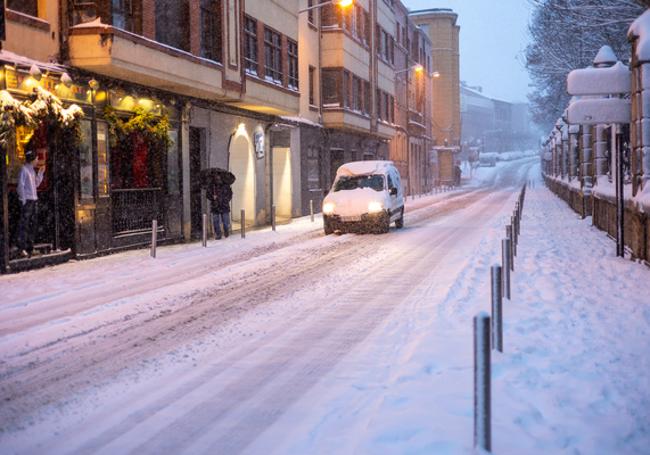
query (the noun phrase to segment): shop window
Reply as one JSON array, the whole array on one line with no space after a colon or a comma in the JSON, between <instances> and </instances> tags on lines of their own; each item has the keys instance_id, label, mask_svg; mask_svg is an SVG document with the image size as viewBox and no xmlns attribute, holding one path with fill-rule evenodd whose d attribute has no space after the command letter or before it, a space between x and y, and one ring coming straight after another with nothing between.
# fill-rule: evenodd
<instances>
[{"instance_id":1,"label":"shop window","mask_svg":"<svg viewBox=\"0 0 650 455\"><path fill-rule=\"evenodd\" d=\"M319 153L319 149L314 147L309 147L307 153L307 181L309 190L321 190L320 175Z\"/></svg>"},{"instance_id":2,"label":"shop window","mask_svg":"<svg viewBox=\"0 0 650 455\"><path fill-rule=\"evenodd\" d=\"M297 91L299 87L298 79L299 75L298 70L298 46L296 42L291 40L287 40L288 60L288 87Z\"/></svg>"},{"instance_id":3,"label":"shop window","mask_svg":"<svg viewBox=\"0 0 650 455\"><path fill-rule=\"evenodd\" d=\"M110 185L109 178L109 160L108 137L108 126L106 122L98 121L96 126L97 130L97 145L98 167L98 193L99 197L108 197Z\"/></svg>"},{"instance_id":4,"label":"shop window","mask_svg":"<svg viewBox=\"0 0 650 455\"><path fill-rule=\"evenodd\" d=\"M112 26L137 34L142 34L142 4L141 0L111 0L112 14Z\"/></svg>"},{"instance_id":5,"label":"shop window","mask_svg":"<svg viewBox=\"0 0 650 455\"><path fill-rule=\"evenodd\" d=\"M258 54L257 31L257 21L247 16L245 18L245 26L244 30L245 34L244 43L245 68L248 73L256 75L258 74Z\"/></svg>"},{"instance_id":6,"label":"shop window","mask_svg":"<svg viewBox=\"0 0 650 455\"><path fill-rule=\"evenodd\" d=\"M167 189L169 195L180 195L180 169L179 164L178 141L178 130L169 130L169 137L171 142L167 150Z\"/></svg>"},{"instance_id":7,"label":"shop window","mask_svg":"<svg viewBox=\"0 0 650 455\"><path fill-rule=\"evenodd\" d=\"M323 107L341 107L341 71L337 69L328 69L324 68L321 73L322 83L322 97Z\"/></svg>"},{"instance_id":8,"label":"shop window","mask_svg":"<svg viewBox=\"0 0 650 455\"><path fill-rule=\"evenodd\" d=\"M220 0L201 0L200 6L201 16L201 57L218 62L222 62L222 6Z\"/></svg>"},{"instance_id":9,"label":"shop window","mask_svg":"<svg viewBox=\"0 0 650 455\"><path fill-rule=\"evenodd\" d=\"M120 148L113 151L111 155L111 171L110 179L112 189L133 189L160 188L162 184L161 161L158 151L152 149L145 139L142 133L133 133L128 138L128 144L120 144Z\"/></svg>"},{"instance_id":10,"label":"shop window","mask_svg":"<svg viewBox=\"0 0 650 455\"><path fill-rule=\"evenodd\" d=\"M8 0L6 5L9 9L23 13L31 16L38 17L38 0Z\"/></svg>"},{"instance_id":11,"label":"shop window","mask_svg":"<svg viewBox=\"0 0 650 455\"><path fill-rule=\"evenodd\" d=\"M79 175L80 179L80 199L94 199L93 157L92 130L92 123L88 120L83 120L80 122L81 138L81 142L79 148L79 159L80 171Z\"/></svg>"},{"instance_id":12,"label":"shop window","mask_svg":"<svg viewBox=\"0 0 650 455\"><path fill-rule=\"evenodd\" d=\"M282 84L283 73L282 70L282 66L281 35L265 26L264 33L265 61L265 79L276 84Z\"/></svg>"},{"instance_id":13,"label":"shop window","mask_svg":"<svg viewBox=\"0 0 650 455\"><path fill-rule=\"evenodd\" d=\"M189 34L190 30L189 17L189 0L158 0L155 2L156 32L156 41L185 51L190 51L190 41Z\"/></svg>"}]
</instances>

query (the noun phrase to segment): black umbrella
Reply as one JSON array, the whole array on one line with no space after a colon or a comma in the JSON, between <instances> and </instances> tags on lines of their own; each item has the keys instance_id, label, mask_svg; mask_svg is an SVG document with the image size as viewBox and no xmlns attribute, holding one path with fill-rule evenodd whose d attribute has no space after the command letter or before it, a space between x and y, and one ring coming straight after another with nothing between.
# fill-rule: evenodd
<instances>
[{"instance_id":1,"label":"black umbrella","mask_svg":"<svg viewBox=\"0 0 650 455\"><path fill-rule=\"evenodd\" d=\"M218 168L209 168L200 171L200 178L201 186L206 188L214 184L223 184L232 185L236 179L235 175L228 171L224 169Z\"/></svg>"}]
</instances>

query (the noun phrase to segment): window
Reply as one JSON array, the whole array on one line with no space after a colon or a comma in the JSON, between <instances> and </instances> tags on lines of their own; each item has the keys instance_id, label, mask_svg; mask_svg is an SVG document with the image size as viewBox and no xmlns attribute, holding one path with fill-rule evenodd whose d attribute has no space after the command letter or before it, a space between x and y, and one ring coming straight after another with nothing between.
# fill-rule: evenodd
<instances>
[{"instance_id":1,"label":"window","mask_svg":"<svg viewBox=\"0 0 650 455\"><path fill-rule=\"evenodd\" d=\"M312 24L315 24L314 17L314 9L309 9L308 12L308 22ZM314 7L314 0L308 0L308 5L307 3L308 8L311 8L313 5Z\"/></svg>"},{"instance_id":2,"label":"window","mask_svg":"<svg viewBox=\"0 0 650 455\"><path fill-rule=\"evenodd\" d=\"M169 195L180 195L180 170L179 161L178 138L178 130L173 129L169 131L169 137L171 141L168 149L167 150L167 190Z\"/></svg>"},{"instance_id":3,"label":"window","mask_svg":"<svg viewBox=\"0 0 650 455\"><path fill-rule=\"evenodd\" d=\"M363 108L362 92L363 90L363 81L359 78L357 76L353 76L352 85L352 109L361 112Z\"/></svg>"},{"instance_id":4,"label":"window","mask_svg":"<svg viewBox=\"0 0 650 455\"><path fill-rule=\"evenodd\" d=\"M38 17L38 0L7 0L7 8L26 14L31 16Z\"/></svg>"},{"instance_id":5,"label":"window","mask_svg":"<svg viewBox=\"0 0 650 455\"><path fill-rule=\"evenodd\" d=\"M256 75L258 74L258 58L257 35L257 21L247 16L245 18L245 23L244 32L245 30L244 45L245 69L248 73Z\"/></svg>"},{"instance_id":6,"label":"window","mask_svg":"<svg viewBox=\"0 0 650 455\"><path fill-rule=\"evenodd\" d=\"M342 86L343 100L343 106L346 108L350 108L351 104L351 98L350 94L351 90L350 83L350 75L349 71L345 70L343 72L343 82Z\"/></svg>"},{"instance_id":7,"label":"window","mask_svg":"<svg viewBox=\"0 0 650 455\"><path fill-rule=\"evenodd\" d=\"M339 12L338 7L332 4L325 4L321 9L321 22L323 26L339 26L341 17Z\"/></svg>"},{"instance_id":8,"label":"window","mask_svg":"<svg viewBox=\"0 0 650 455\"><path fill-rule=\"evenodd\" d=\"M200 56L218 62L222 61L222 12L220 0L201 0L200 6L201 20L201 43Z\"/></svg>"},{"instance_id":9,"label":"window","mask_svg":"<svg viewBox=\"0 0 650 455\"><path fill-rule=\"evenodd\" d=\"M189 33L190 29L189 22L189 0L158 0L155 2L156 32L156 41L186 51L190 52L190 44Z\"/></svg>"},{"instance_id":10,"label":"window","mask_svg":"<svg viewBox=\"0 0 650 455\"><path fill-rule=\"evenodd\" d=\"M92 128L92 124L90 120L82 120L80 123L81 141L79 149L79 160L80 194L81 199L94 199L93 157Z\"/></svg>"},{"instance_id":11,"label":"window","mask_svg":"<svg viewBox=\"0 0 650 455\"><path fill-rule=\"evenodd\" d=\"M312 105L316 105L315 98L315 67L311 66L309 66L309 104Z\"/></svg>"},{"instance_id":12,"label":"window","mask_svg":"<svg viewBox=\"0 0 650 455\"><path fill-rule=\"evenodd\" d=\"M341 107L341 90L342 86L341 81L341 71L337 69L327 69L323 68L321 73L322 81L322 95L321 95L323 107Z\"/></svg>"},{"instance_id":13,"label":"window","mask_svg":"<svg viewBox=\"0 0 650 455\"><path fill-rule=\"evenodd\" d=\"M112 26L134 33L141 34L142 32L142 7L141 0L111 0L112 16Z\"/></svg>"},{"instance_id":14,"label":"window","mask_svg":"<svg viewBox=\"0 0 650 455\"><path fill-rule=\"evenodd\" d=\"M264 33L265 59L265 76L266 80L279 84L282 84L283 75L282 70L281 35L278 33L266 27L265 26Z\"/></svg>"},{"instance_id":15,"label":"window","mask_svg":"<svg viewBox=\"0 0 650 455\"><path fill-rule=\"evenodd\" d=\"M99 197L109 197L109 157L108 124L103 121L97 121L96 130L98 169L98 191Z\"/></svg>"},{"instance_id":16,"label":"window","mask_svg":"<svg viewBox=\"0 0 650 455\"><path fill-rule=\"evenodd\" d=\"M298 46L296 42L291 40L287 40L288 64L288 87L297 91L299 87L298 58Z\"/></svg>"},{"instance_id":17,"label":"window","mask_svg":"<svg viewBox=\"0 0 650 455\"><path fill-rule=\"evenodd\" d=\"M368 81L364 81L364 93L363 97L364 101L364 113L366 114L370 114L371 110L371 91L370 84Z\"/></svg>"}]
</instances>

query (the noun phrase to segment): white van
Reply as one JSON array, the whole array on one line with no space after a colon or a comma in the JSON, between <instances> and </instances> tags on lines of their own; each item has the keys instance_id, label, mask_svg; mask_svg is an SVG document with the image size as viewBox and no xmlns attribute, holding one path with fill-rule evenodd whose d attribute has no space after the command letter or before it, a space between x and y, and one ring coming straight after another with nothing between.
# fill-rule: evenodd
<instances>
[{"instance_id":1,"label":"white van","mask_svg":"<svg viewBox=\"0 0 650 455\"><path fill-rule=\"evenodd\" d=\"M322 209L325 235L329 235L335 231L345 231L387 233L391 222L395 222L396 228L402 228L404 216L404 197L399 173L392 161L357 161L344 164L338 168L335 180L330 191L324 199Z\"/></svg>"}]
</instances>

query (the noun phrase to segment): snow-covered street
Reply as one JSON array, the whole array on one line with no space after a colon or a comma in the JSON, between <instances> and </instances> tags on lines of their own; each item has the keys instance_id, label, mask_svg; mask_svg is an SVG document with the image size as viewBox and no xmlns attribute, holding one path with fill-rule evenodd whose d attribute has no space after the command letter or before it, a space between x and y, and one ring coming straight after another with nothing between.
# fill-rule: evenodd
<instances>
[{"instance_id":1,"label":"snow-covered street","mask_svg":"<svg viewBox=\"0 0 650 455\"><path fill-rule=\"evenodd\" d=\"M490 308L489 267L501 259L501 242L521 186L531 179L536 184L528 189L512 283L512 301L505 301L504 354L494 354L493 389L493 453L645 453L650 441L650 308L646 292L650 271L645 265L615 257L614 242L582 220L542 185L537 158L498 163L495 169L479 168L472 182L454 191L424 196L407 202L404 228L385 235L323 235L321 219L300 218L291 223L222 240L160 248L154 260L146 249L0 277L0 445L3 453L98 454L365 453L473 453L472 316Z\"/></svg>"}]
</instances>

